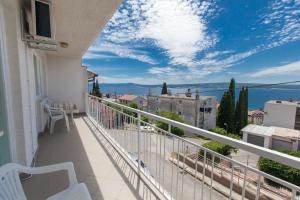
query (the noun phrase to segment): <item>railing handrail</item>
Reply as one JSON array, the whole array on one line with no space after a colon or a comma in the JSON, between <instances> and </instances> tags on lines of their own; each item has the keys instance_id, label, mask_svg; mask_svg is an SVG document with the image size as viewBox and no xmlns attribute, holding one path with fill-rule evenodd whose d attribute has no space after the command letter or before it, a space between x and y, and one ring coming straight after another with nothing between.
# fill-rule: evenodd
<instances>
[{"instance_id":1,"label":"railing handrail","mask_svg":"<svg viewBox=\"0 0 300 200\"><path fill-rule=\"evenodd\" d=\"M295 168L300 169L300 158L295 157L293 156L269 149L252 144L225 136L206 130L186 124L169 119L150 113L140 110L129 107L118 103L101 98L88 94L89 97L95 98L104 102L109 103L132 112L143 115L155 120L169 124L175 127L180 128L186 131L215 140L228 145L245 150L252 153L257 154L261 156ZM188 141L192 143L194 142ZM193 143L196 145L198 144Z\"/></svg>"}]
</instances>

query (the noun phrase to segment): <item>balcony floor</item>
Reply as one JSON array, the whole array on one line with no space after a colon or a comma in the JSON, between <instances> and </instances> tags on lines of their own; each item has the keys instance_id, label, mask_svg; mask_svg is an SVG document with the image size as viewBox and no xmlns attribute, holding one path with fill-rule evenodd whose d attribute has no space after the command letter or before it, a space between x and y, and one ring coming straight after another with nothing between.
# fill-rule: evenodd
<instances>
[{"instance_id":1,"label":"balcony floor","mask_svg":"<svg viewBox=\"0 0 300 200\"><path fill-rule=\"evenodd\" d=\"M93 199L106 199L110 200L127 199L142 199L139 195L140 191L136 190L132 186L132 181L129 181L124 170L116 164L109 153L99 142L89 127L85 116L79 116L74 119L75 123L70 126L71 130L68 134L62 120L56 123L54 132L51 136L48 132L43 133L39 138L39 148L37 158L36 166L41 166L70 161L74 163L78 182L84 182L87 186ZM68 186L67 174L64 172L58 172L44 175L35 175L31 178L23 182L23 186L27 197L32 200L46 199L48 197L62 190Z\"/></svg>"}]
</instances>

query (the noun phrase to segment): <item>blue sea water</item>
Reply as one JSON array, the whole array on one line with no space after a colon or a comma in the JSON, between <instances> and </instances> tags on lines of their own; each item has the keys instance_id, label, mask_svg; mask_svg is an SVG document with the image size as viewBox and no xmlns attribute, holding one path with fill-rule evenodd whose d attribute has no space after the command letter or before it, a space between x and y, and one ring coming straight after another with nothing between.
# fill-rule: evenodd
<instances>
[{"instance_id":1,"label":"blue sea water","mask_svg":"<svg viewBox=\"0 0 300 200\"><path fill-rule=\"evenodd\" d=\"M273 88L267 87L265 88L249 88L249 109L256 109L263 108L265 103L270 100L289 100L291 99L296 100L300 100L300 88L295 89L285 88ZM161 90L161 87L157 86L156 87L152 86L147 86L131 84L101 84L100 89L102 93L110 93L114 94L115 93L119 95L123 94L146 95L150 92L153 94L160 94ZM211 87L203 87L199 88L195 87L189 87L194 92L197 88L200 92L200 95L209 96L215 96L219 102L223 94L222 87ZM186 92L187 88L186 86L180 87L168 87L173 94L178 93L182 93ZM236 93L236 97L238 97L239 90L237 88Z\"/></svg>"}]
</instances>

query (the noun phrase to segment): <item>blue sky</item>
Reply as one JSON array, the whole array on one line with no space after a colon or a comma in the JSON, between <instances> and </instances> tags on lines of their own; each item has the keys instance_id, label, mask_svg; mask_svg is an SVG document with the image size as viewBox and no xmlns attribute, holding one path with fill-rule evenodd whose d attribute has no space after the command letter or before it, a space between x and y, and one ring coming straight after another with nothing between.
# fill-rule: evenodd
<instances>
[{"instance_id":1,"label":"blue sky","mask_svg":"<svg viewBox=\"0 0 300 200\"><path fill-rule=\"evenodd\" d=\"M232 76L239 82L249 82L272 83L283 81L300 80L300 0L276 0L272 1L262 0L215 0L207 1L185 0L125 0L89 49L83 57L83 64L100 75L99 80L103 83L122 83L161 84L164 80L168 83L183 83L228 82Z\"/></svg>"}]
</instances>

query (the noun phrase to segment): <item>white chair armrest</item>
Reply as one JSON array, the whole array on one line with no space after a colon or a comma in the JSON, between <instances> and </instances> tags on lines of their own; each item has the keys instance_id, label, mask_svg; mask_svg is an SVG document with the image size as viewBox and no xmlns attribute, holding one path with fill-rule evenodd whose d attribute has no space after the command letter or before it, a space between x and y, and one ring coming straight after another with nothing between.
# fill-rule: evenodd
<instances>
[{"instance_id":1,"label":"white chair armrest","mask_svg":"<svg viewBox=\"0 0 300 200\"><path fill-rule=\"evenodd\" d=\"M19 172L21 172L29 174L41 174L53 172L58 171L67 170L68 174L69 182L69 186L71 186L77 184L78 184L75 172L73 163L71 162L66 162L64 163L54 164L52 165L40 167L27 167L23 166L19 167Z\"/></svg>"}]
</instances>

